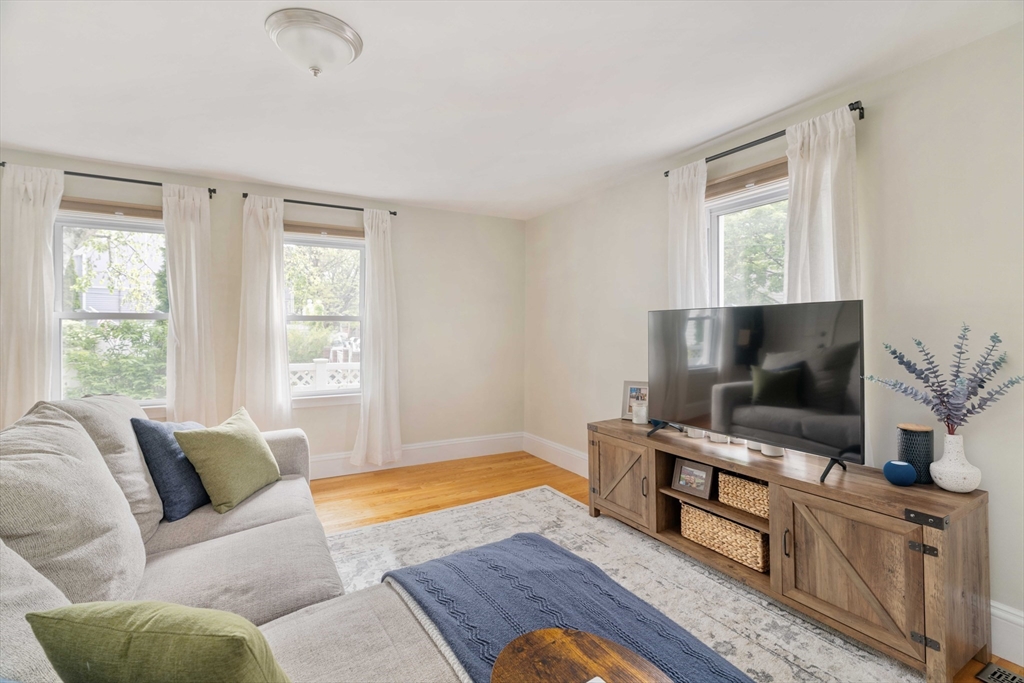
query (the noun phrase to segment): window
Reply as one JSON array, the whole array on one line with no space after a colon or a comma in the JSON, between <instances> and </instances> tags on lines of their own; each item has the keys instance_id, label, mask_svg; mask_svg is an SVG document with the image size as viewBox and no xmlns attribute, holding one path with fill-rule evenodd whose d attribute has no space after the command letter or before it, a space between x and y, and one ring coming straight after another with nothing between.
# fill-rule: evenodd
<instances>
[{"instance_id":1,"label":"window","mask_svg":"<svg viewBox=\"0 0 1024 683\"><path fill-rule=\"evenodd\" d=\"M285 234L284 260L288 322L287 339L292 397L355 393L360 390L360 332L363 310L364 247L361 240L293 234Z\"/></svg>"},{"instance_id":2,"label":"window","mask_svg":"<svg viewBox=\"0 0 1024 683\"><path fill-rule=\"evenodd\" d=\"M685 336L688 359L688 366L690 370L716 367L716 357L715 320L710 315L697 315L690 316L686 321Z\"/></svg>"},{"instance_id":3,"label":"window","mask_svg":"<svg viewBox=\"0 0 1024 683\"><path fill-rule=\"evenodd\" d=\"M781 181L707 202L710 235L712 290L713 299L721 306L734 306L785 303L784 275L788 198L788 182Z\"/></svg>"},{"instance_id":4,"label":"window","mask_svg":"<svg viewBox=\"0 0 1024 683\"><path fill-rule=\"evenodd\" d=\"M53 395L65 398L77 398L88 394L121 393L148 405L162 404L166 396L168 302L164 227L160 220L122 218L60 212L55 223L55 283L56 333Z\"/></svg>"}]
</instances>

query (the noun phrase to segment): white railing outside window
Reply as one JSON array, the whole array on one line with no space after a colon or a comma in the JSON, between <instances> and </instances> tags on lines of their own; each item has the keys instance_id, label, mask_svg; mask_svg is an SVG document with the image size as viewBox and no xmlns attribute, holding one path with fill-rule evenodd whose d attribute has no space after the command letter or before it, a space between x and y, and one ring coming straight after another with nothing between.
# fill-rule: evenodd
<instances>
[{"instance_id":1,"label":"white railing outside window","mask_svg":"<svg viewBox=\"0 0 1024 683\"><path fill-rule=\"evenodd\" d=\"M360 329L362 320L365 253L362 241L338 237L285 233L285 279L286 283L290 386L293 397L327 396L359 393L361 385Z\"/></svg>"}]
</instances>

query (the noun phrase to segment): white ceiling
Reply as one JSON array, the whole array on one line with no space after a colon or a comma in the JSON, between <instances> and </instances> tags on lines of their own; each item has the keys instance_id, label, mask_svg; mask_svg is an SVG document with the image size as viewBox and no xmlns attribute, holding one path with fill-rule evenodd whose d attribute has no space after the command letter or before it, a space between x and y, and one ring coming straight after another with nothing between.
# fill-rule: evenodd
<instances>
[{"instance_id":1,"label":"white ceiling","mask_svg":"<svg viewBox=\"0 0 1024 683\"><path fill-rule=\"evenodd\" d=\"M533 217L624 177L639 165L672 155L804 100L849 84L904 68L1023 20L1024 2L936 2L382 2L14 1L0 2L0 141L4 146L377 198L395 202L517 218ZM366 42L362 57L343 71L315 80L291 64L266 37L262 24L269 13L293 5L327 11L352 25Z\"/></svg>"}]
</instances>

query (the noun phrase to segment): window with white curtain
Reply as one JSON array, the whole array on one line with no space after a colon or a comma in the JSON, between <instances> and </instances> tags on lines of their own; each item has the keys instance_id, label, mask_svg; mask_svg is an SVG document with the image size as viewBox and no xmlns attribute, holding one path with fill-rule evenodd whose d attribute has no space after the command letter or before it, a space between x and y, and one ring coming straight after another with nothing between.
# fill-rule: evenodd
<instances>
[{"instance_id":1,"label":"window with white curtain","mask_svg":"<svg viewBox=\"0 0 1024 683\"><path fill-rule=\"evenodd\" d=\"M137 400L144 405L163 404L166 395L168 300L164 226L160 220L59 212L54 229L56 336L52 395L59 398L75 398L90 394L120 393Z\"/></svg>"},{"instance_id":2,"label":"window with white curtain","mask_svg":"<svg viewBox=\"0 0 1024 683\"><path fill-rule=\"evenodd\" d=\"M734 306L785 303L784 274L788 200L788 180L784 180L732 194L706 202L710 235L712 300L720 306Z\"/></svg>"},{"instance_id":3,"label":"window with white curtain","mask_svg":"<svg viewBox=\"0 0 1024 683\"><path fill-rule=\"evenodd\" d=\"M365 250L363 240L293 233L285 233L285 279L287 303L287 335L291 392L293 397L352 394L360 392L361 359L360 346L365 265Z\"/></svg>"}]
</instances>

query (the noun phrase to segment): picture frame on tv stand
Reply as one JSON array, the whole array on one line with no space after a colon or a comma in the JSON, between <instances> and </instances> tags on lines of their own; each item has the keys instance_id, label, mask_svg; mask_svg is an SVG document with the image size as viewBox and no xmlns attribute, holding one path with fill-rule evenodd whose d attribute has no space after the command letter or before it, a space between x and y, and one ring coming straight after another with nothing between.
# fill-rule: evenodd
<instances>
[{"instance_id":1,"label":"picture frame on tv stand","mask_svg":"<svg viewBox=\"0 0 1024 683\"><path fill-rule=\"evenodd\" d=\"M715 483L715 467L676 457L672 479L670 485L672 489L705 499L710 499Z\"/></svg>"}]
</instances>

